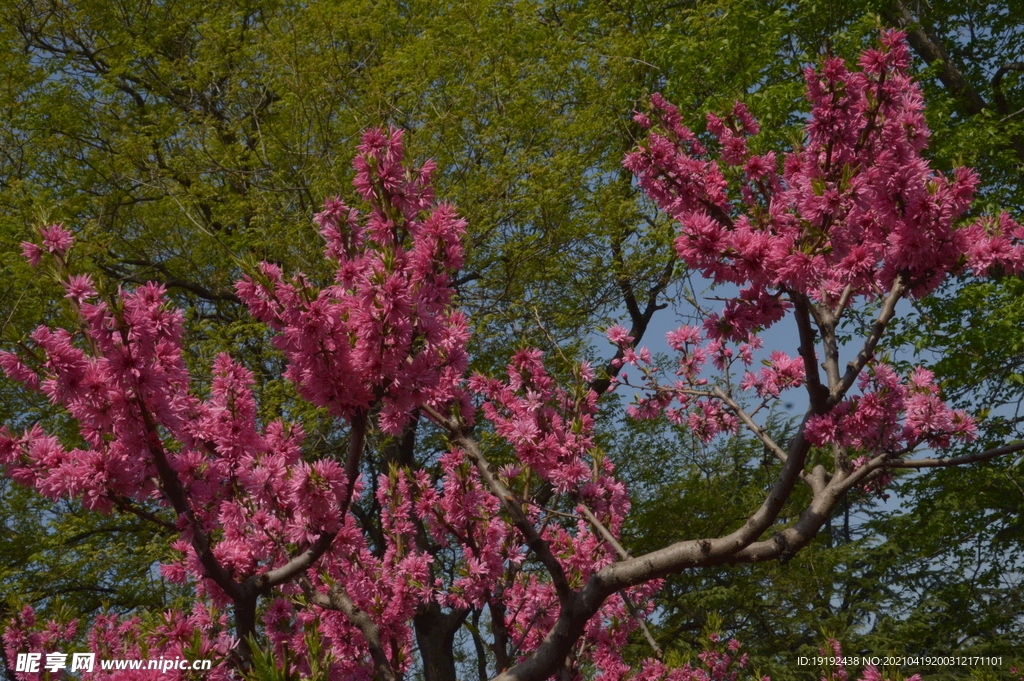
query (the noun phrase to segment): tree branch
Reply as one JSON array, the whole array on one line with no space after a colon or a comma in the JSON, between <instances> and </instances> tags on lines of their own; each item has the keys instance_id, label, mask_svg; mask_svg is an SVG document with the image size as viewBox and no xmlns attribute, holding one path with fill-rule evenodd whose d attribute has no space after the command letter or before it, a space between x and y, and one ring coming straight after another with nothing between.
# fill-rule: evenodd
<instances>
[{"instance_id":1,"label":"tree branch","mask_svg":"<svg viewBox=\"0 0 1024 681\"><path fill-rule=\"evenodd\" d=\"M340 584L334 584L327 595L317 593L312 596L312 602L321 607L342 612L350 622L360 630L369 649L376 673L375 678L379 678L383 681L398 681L400 677L396 674L387 657L381 638L381 629L365 611L356 606Z\"/></svg>"},{"instance_id":2,"label":"tree branch","mask_svg":"<svg viewBox=\"0 0 1024 681\"><path fill-rule=\"evenodd\" d=\"M627 308L630 312L631 318L631 326L629 334L633 339L633 348L637 345L643 337L655 312L666 306L657 302L659 295L667 288L670 283L678 258L673 251L670 256L662 275L653 287L649 290L645 308L641 313L634 297L632 307L627 299ZM621 360L624 356L624 351L620 347L614 356L607 364L604 371L605 376L598 378L591 382L590 388L599 396L605 393L611 385L611 379L617 375L621 369L621 364L617 365L616 360ZM627 292L632 299L633 293L631 285L624 289L624 296Z\"/></svg>"},{"instance_id":3,"label":"tree branch","mask_svg":"<svg viewBox=\"0 0 1024 681\"><path fill-rule=\"evenodd\" d=\"M528 545L550 574L556 591L563 606L570 597L572 592L561 564L551 551L549 544L537 531L511 492L494 473L491 466L475 441L460 429L452 434L456 443L466 451L467 455L473 462L484 482L495 496L500 500L516 526L523 534Z\"/></svg>"},{"instance_id":4,"label":"tree branch","mask_svg":"<svg viewBox=\"0 0 1024 681\"><path fill-rule=\"evenodd\" d=\"M1002 89L1002 79L1008 72L1013 71L1024 72L1024 63L1018 62L1008 62L998 69L991 82L997 109L1001 115L1009 115L1009 107Z\"/></svg>"},{"instance_id":5,"label":"tree branch","mask_svg":"<svg viewBox=\"0 0 1024 681\"><path fill-rule=\"evenodd\" d=\"M214 290L206 288L200 284L171 275L166 266L162 263L145 260L123 259L125 264L154 269L162 275L157 281L168 288L178 288L188 292L202 299L212 302L228 302L242 304L240 299L232 290L221 288ZM98 264L99 268L110 276L127 283L141 284L148 283L154 277L143 277L126 273L108 265Z\"/></svg>"},{"instance_id":6,"label":"tree branch","mask_svg":"<svg viewBox=\"0 0 1024 681\"><path fill-rule=\"evenodd\" d=\"M142 401L138 399L137 404L142 416L146 431L148 448L153 459L164 493L177 514L187 520L192 531L192 544L202 565L211 579L234 601L239 601L245 598L245 594L240 585L222 565L213 553L209 538L203 530L193 513L180 480L168 461L154 421Z\"/></svg>"},{"instance_id":7,"label":"tree branch","mask_svg":"<svg viewBox=\"0 0 1024 681\"><path fill-rule=\"evenodd\" d=\"M865 340L864 344L854 361L849 363L839 385L831 389L827 402L827 407L831 408L840 402L854 383L866 364L874 355L874 351L883 334L887 325L895 315L895 309L897 304L907 290L906 280L901 272L894 280L890 292L887 296L869 335Z\"/></svg>"},{"instance_id":8,"label":"tree branch","mask_svg":"<svg viewBox=\"0 0 1024 681\"><path fill-rule=\"evenodd\" d=\"M937 467L950 467L990 460L1006 454L1024 450L1024 442L1017 442L974 454L948 458L933 458L887 461L886 465L891 468L904 468L913 469Z\"/></svg>"},{"instance_id":9,"label":"tree branch","mask_svg":"<svg viewBox=\"0 0 1024 681\"><path fill-rule=\"evenodd\" d=\"M285 565L247 579L244 585L246 589L258 595L264 594L274 587L292 579L313 565L330 547L338 532L322 532L313 544L306 550L293 558ZM339 522L343 523L349 509L358 475L358 470L364 446L366 430L368 425L368 414L363 412L354 417L352 423L345 471L347 479L344 495L339 508Z\"/></svg>"},{"instance_id":10,"label":"tree branch","mask_svg":"<svg viewBox=\"0 0 1024 681\"><path fill-rule=\"evenodd\" d=\"M807 390L812 411L816 414L824 414L827 410L828 389L822 384L816 354L816 333L812 326L810 316L810 301L804 296L791 293L800 341L798 351L804 363Z\"/></svg>"},{"instance_id":11,"label":"tree branch","mask_svg":"<svg viewBox=\"0 0 1024 681\"><path fill-rule=\"evenodd\" d=\"M628 560L632 557L602 522L596 517L588 506L579 501L584 516L607 543L613 547L620 560ZM657 659L662 659L664 654L644 620L640 615L628 594L623 591L620 595L630 614L640 627L645 638L655 654Z\"/></svg>"},{"instance_id":12,"label":"tree branch","mask_svg":"<svg viewBox=\"0 0 1024 681\"><path fill-rule=\"evenodd\" d=\"M748 413L719 386L715 386L712 393L724 402L744 423L748 428L781 463L785 464L788 458L787 454L753 419ZM815 491L816 479L801 468L799 472L801 479Z\"/></svg>"},{"instance_id":13,"label":"tree branch","mask_svg":"<svg viewBox=\"0 0 1024 681\"><path fill-rule=\"evenodd\" d=\"M128 513L155 524L165 531L177 533L178 529L174 523L164 520L149 512L135 505L128 499L122 496L109 495L108 497L114 504L117 508L123 512Z\"/></svg>"}]
</instances>

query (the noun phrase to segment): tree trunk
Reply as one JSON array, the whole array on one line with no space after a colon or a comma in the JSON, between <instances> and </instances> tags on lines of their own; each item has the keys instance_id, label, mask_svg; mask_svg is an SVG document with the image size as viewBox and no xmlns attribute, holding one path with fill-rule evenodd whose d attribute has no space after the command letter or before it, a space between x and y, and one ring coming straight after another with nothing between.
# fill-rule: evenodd
<instances>
[{"instance_id":1,"label":"tree trunk","mask_svg":"<svg viewBox=\"0 0 1024 681\"><path fill-rule=\"evenodd\" d=\"M468 614L468 610L460 609L445 614L437 603L421 606L414 620L417 643L423 664L425 681L457 681L454 651L454 640L455 634Z\"/></svg>"}]
</instances>

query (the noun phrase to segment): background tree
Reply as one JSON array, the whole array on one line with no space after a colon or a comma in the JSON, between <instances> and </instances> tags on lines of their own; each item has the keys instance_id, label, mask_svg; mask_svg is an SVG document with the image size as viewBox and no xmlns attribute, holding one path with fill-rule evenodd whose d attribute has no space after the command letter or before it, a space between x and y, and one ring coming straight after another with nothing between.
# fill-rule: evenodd
<instances>
[{"instance_id":1,"label":"background tree","mask_svg":"<svg viewBox=\"0 0 1024 681\"><path fill-rule=\"evenodd\" d=\"M681 104L688 123L701 131L705 109L724 109L741 93L764 124L763 137L785 142L800 123L800 69L826 49L852 57L880 22L918 21L986 105L974 112L948 87L934 58L921 51L933 138L929 152L942 169L963 161L995 179L980 190L988 206L1018 207L1019 168L1007 143L1021 116L1000 116L991 80L1001 65L1019 60L1019 12L1012 3L911 4L702 2L690 4L542 3L360 5L356 3L134 4L24 2L6 5L0 27L5 32L3 204L5 339L15 341L52 312L56 288L21 264L18 245L42 218L65 219L87 237L84 267L131 282L158 278L185 307L198 373L229 346L263 359L260 405L299 407L286 384L270 380L282 364L229 294L240 269L230 254L267 258L316 273L319 260L306 220L322 198L347 182L351 142L362 127L390 120L416 132L408 139L416 156L439 159L441 189L470 219L469 265L459 295L476 313L479 366L502 364L508 339L546 346L554 339L571 358L591 344L591 330L623 314L639 340L669 261L667 223L638 199L618 164L638 132L622 122L641 96L657 88ZM74 520L63 530L38 533L37 503L5 486L5 500L27 512L9 517L4 542L8 597L51 603L38 584L64 582L65 602L75 611L91 612L100 604L169 603L175 594L150 576L161 547L126 563L124 546L139 544L134 521ZM929 345L949 332L948 348L967 348L991 367L972 375L960 370L964 400L976 400L978 376L1005 401L1017 401L1019 318L1012 315L1014 277L1005 277L952 304L958 285L909 328ZM764 640L762 660L794 643L769 637L770 622L748 627L753 592L786 602L789 586L755 567L746 585L733 583L744 573L730 569L681 586L701 606L667 607L666 622L679 617L683 630L695 632L713 606L749 645ZM890 601L879 594L836 620L835 631L860 632L907 593L893 546L849 560L850 585L866 565L885 565ZM927 552L935 532L970 527L976 512L957 514L957 477L938 475L923 498L950 488L948 526L934 525L907 543L920 547L932 594L937 584L977 583L972 568L931 570L944 557ZM964 634L943 601L924 597L931 629L949 627L937 649L1009 631L998 650L1012 650L1020 628L1010 588L988 598L1005 614L1004 624ZM47 404L29 404L7 384L1 387L9 421L60 420ZM990 513L1019 496L1013 467L982 479L996 491ZM799 642L810 647L832 606L825 595L797 628ZM985 561L997 582L1017 549L1010 528ZM312 412L302 417L318 448L337 446L340 434ZM1000 82L1011 115L1018 109L1019 73L1009 69ZM979 307L1000 310L970 337L957 333ZM830 539L885 537L888 513L875 524ZM106 575L60 567L74 557L121 571ZM680 639L674 625L661 634L661 646L699 647L696 635ZM659 504L637 527L639 545L666 507ZM610 455L621 461L624 437L608 432ZM638 490L646 471L622 471ZM703 471L734 471L736 466L708 463ZM748 469L761 464L756 448L749 448ZM804 583L792 586L797 595L818 587ZM997 520L1012 525L1017 514L1003 512ZM151 587L133 596L125 583ZM625 277L606 278L608 262ZM687 485L683 456L677 484ZM144 108L122 86L142 94Z\"/></svg>"},{"instance_id":2,"label":"background tree","mask_svg":"<svg viewBox=\"0 0 1024 681\"><path fill-rule=\"evenodd\" d=\"M131 656L157 645L162 655L229 655L228 626L239 640L231 667L248 670L261 632L288 663L288 651L301 656L296 672L325 664L342 677L362 671L397 680L409 670L413 630L426 679L455 677L453 632L474 611L490 616L496 679L572 678L591 666L606 676L622 677L621 641L640 620L649 583L682 571L718 565L786 561L810 543L853 489L884 490L893 470L953 467L992 459L1024 448L1019 442L949 458L918 458L914 451L974 440L974 420L942 402L932 373L918 366L904 378L876 351L902 299L926 295L952 274L1024 270L1024 229L1005 215L958 225L978 182L969 169L937 175L920 155L928 136L920 94L906 75L910 57L901 33L888 32L879 49L864 51L858 73L833 56L805 74L812 110L805 141L784 157L749 149L759 125L740 102L725 116L706 116L721 159L718 163L660 94L635 119L649 136L624 162L645 192L682 229L673 246L682 260L717 285L740 285L720 313L697 308L704 327L683 326L667 335L678 356L677 381L663 386L650 354L620 325L607 330L619 351L602 381L584 364L578 386L564 391L548 375L535 350L516 353L504 381L476 375L467 382L490 426L475 433L473 409L462 383L468 364L466 318L451 307L464 224L448 205L434 203L431 166L405 167L400 132L367 132L354 163L356 191L370 208L365 218L333 198L316 217L336 271L333 284L318 287L303 273L286 279L278 265L264 262L235 287L255 318L269 325L299 396L321 410L346 434L344 452L301 460L301 425L258 420L252 373L224 354L217 358L208 398L194 393L182 353L183 314L165 307L162 288L151 283L104 299L87 275L72 274L66 254L75 237L59 224L40 229L41 245L25 242L22 251L33 268L51 254L81 334L38 327L23 358L0 355L7 375L69 410L80 436L72 449L35 425L19 434L0 432L0 454L11 478L55 498L76 496L91 511L124 510L178 536L179 558L161 569L176 584L194 583L198 601L189 614L173 611L144 634L117 634L139 620L96 619L91 646L105 656ZM747 508L706 539L679 539L634 558L616 539L629 502L592 437L597 395L611 382L627 383L625 364L641 372L633 418L665 416L707 444L744 426L779 464ZM754 417L790 389L805 387L809 406L799 426L780 442ZM765 330L791 315L799 333L798 357L775 350L758 374L748 370ZM436 457L374 444L367 436L414 438L421 420L444 438ZM71 634L53 625L41 642L29 632L35 616L28 607L4 635L8 654ZM677 676L650 659L638 671L643 678ZM322 659L309 649L310 632L324 642ZM858 342L856 354L840 346L845 333ZM503 446L512 465L495 468ZM496 447L480 437L492 428ZM478 644L482 675L488 662Z\"/></svg>"}]
</instances>

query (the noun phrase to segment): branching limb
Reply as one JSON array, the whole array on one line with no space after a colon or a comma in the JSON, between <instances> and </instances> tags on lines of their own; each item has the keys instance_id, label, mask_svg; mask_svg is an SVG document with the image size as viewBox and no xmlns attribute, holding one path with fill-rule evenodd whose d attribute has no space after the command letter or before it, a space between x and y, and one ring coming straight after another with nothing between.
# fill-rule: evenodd
<instances>
[{"instance_id":1,"label":"branching limb","mask_svg":"<svg viewBox=\"0 0 1024 681\"><path fill-rule=\"evenodd\" d=\"M327 552L338 532L325 532L320 534L310 547L290 560L286 564L262 574L251 577L245 581L245 589L257 595L265 594L274 587L291 580L309 568ZM358 469L364 446L366 430L368 425L368 415L364 412L353 419L351 430L345 470L347 479L344 495L340 505L339 518L342 523L349 509L359 473Z\"/></svg>"},{"instance_id":2,"label":"branching limb","mask_svg":"<svg viewBox=\"0 0 1024 681\"><path fill-rule=\"evenodd\" d=\"M628 560L632 557L608 529L585 504L580 503L583 515L605 541L612 546L620 560ZM657 659L662 659L664 654L647 625L645 620L641 616L629 595L624 590L620 595L630 614L640 627L645 638L652 649Z\"/></svg>"},{"instance_id":3,"label":"branching limb","mask_svg":"<svg viewBox=\"0 0 1024 681\"><path fill-rule=\"evenodd\" d=\"M371 657L374 663L375 677L385 681L399 681L400 677L393 669L387 657L381 636L381 629L365 611L356 606L340 584L334 584L327 594L318 593L312 594L311 599L314 604L324 608L342 612L350 622L360 630L369 649Z\"/></svg>"},{"instance_id":4,"label":"branching limb","mask_svg":"<svg viewBox=\"0 0 1024 681\"><path fill-rule=\"evenodd\" d=\"M154 420L140 398L137 403L145 427L148 447L164 493L176 513L187 521L192 532L192 545L207 575L211 579L230 597L237 602L244 599L246 595L240 585L223 566L213 553L210 539L196 518L180 480L168 460ZM240 639L251 632L240 632Z\"/></svg>"},{"instance_id":5,"label":"branching limb","mask_svg":"<svg viewBox=\"0 0 1024 681\"><path fill-rule=\"evenodd\" d=\"M888 324L895 315L896 306L907 290L905 275L899 274L894 280L890 292L886 297L878 316L860 351L854 360L849 363L839 385L832 388L826 405L831 408L840 402L854 383L866 364L874 356L874 352Z\"/></svg>"},{"instance_id":6,"label":"branching limb","mask_svg":"<svg viewBox=\"0 0 1024 681\"><path fill-rule=\"evenodd\" d=\"M678 259L673 249L670 255L661 276L648 293L644 309L641 311L631 283L620 275L619 283L631 320L630 336L634 339L633 346L637 345L643 337L655 312L664 308L666 304L658 303L658 298L671 282ZM620 347L605 368L605 375L591 382L590 388L600 396L609 389L613 377L617 376L622 367L617 361L622 360L625 352Z\"/></svg>"},{"instance_id":7,"label":"branching limb","mask_svg":"<svg viewBox=\"0 0 1024 681\"><path fill-rule=\"evenodd\" d=\"M795 437L779 476L762 504L741 527L726 536L718 538L683 541L632 559L618 562L601 570L591 579L591 583L598 583L612 592L686 569L727 563L736 554L753 542L772 526L800 478L810 445L803 437L801 428ZM589 582L584 591L592 587Z\"/></svg>"},{"instance_id":8,"label":"branching limb","mask_svg":"<svg viewBox=\"0 0 1024 681\"><path fill-rule=\"evenodd\" d=\"M321 533L309 548L295 556L284 565L247 579L243 585L247 590L259 595L267 594L274 587L289 581L307 570L328 550L338 532Z\"/></svg>"},{"instance_id":9,"label":"branching limb","mask_svg":"<svg viewBox=\"0 0 1024 681\"><path fill-rule=\"evenodd\" d=\"M549 544L540 534L524 512L521 505L517 503L513 494L495 474L490 464L474 439L465 432L465 428L453 420L444 416L429 406L425 406L424 410L435 422L448 430L455 443L464 450L477 469L484 483L499 500L512 519L513 523L526 539L527 544L551 575L552 581L561 603L565 604L572 592L561 564L551 551Z\"/></svg>"},{"instance_id":10,"label":"branching limb","mask_svg":"<svg viewBox=\"0 0 1024 681\"><path fill-rule=\"evenodd\" d=\"M744 409L723 390L716 385L713 389L714 395L724 402L744 423L747 427L781 463L785 464L788 459L788 455L753 419ZM809 474L802 468L799 472L801 479L816 491L815 486L816 479Z\"/></svg>"},{"instance_id":11,"label":"branching limb","mask_svg":"<svg viewBox=\"0 0 1024 681\"><path fill-rule=\"evenodd\" d=\"M521 505L517 503L512 493L494 473L491 466L475 441L467 435L461 432L455 436L455 442L466 451L467 455L473 462L485 484L501 501L504 508L510 515L514 524L523 534L527 544L550 574L560 602L564 604L569 598L572 592L561 564L552 552L549 544L540 534L524 512Z\"/></svg>"},{"instance_id":12,"label":"branching limb","mask_svg":"<svg viewBox=\"0 0 1024 681\"><path fill-rule=\"evenodd\" d=\"M974 454L957 457L901 460L887 461L886 465L891 468L905 468L912 469L936 467L950 467L979 462L988 461L1003 455L1020 451L1024 451L1024 442L1017 442Z\"/></svg>"},{"instance_id":13,"label":"branching limb","mask_svg":"<svg viewBox=\"0 0 1024 681\"><path fill-rule=\"evenodd\" d=\"M1024 450L1024 442L1018 442L971 455L946 459L890 460L885 453L875 457L865 465L851 472L846 477L834 476L827 486L815 494L809 506L803 511L795 524L777 533L770 539L752 544L736 554L730 562L743 563L786 558L808 545L837 507L839 503L851 489L867 482L885 468L915 468L962 465L990 460L1002 455Z\"/></svg>"},{"instance_id":14,"label":"branching limb","mask_svg":"<svg viewBox=\"0 0 1024 681\"><path fill-rule=\"evenodd\" d=\"M109 495L108 497L119 510L136 516L142 519L155 524L166 532L177 533L178 529L175 524L165 520L137 506L124 496L116 495Z\"/></svg>"},{"instance_id":15,"label":"branching limb","mask_svg":"<svg viewBox=\"0 0 1024 681\"><path fill-rule=\"evenodd\" d=\"M798 301L805 320L808 315L812 317L820 333L825 355L822 365L824 367L829 390L834 391L840 383L839 362L839 347L836 335L837 318L826 307L816 305L806 296L802 294L791 294L796 305ZM797 316L798 330L801 326L801 317L799 311ZM811 346L813 347L814 334L811 333ZM801 348L803 345L803 338L801 334Z\"/></svg>"}]
</instances>

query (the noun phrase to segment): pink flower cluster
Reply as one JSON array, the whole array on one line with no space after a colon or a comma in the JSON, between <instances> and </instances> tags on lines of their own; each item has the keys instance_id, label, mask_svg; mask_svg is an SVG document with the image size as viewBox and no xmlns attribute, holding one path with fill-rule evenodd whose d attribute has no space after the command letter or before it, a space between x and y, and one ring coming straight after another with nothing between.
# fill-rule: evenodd
<instances>
[{"instance_id":1,"label":"pink flower cluster","mask_svg":"<svg viewBox=\"0 0 1024 681\"><path fill-rule=\"evenodd\" d=\"M729 282L747 287L746 300L754 307L745 319L730 320L731 333L742 334L780 319L777 300L768 291L800 291L816 299L835 300L849 286L852 295L872 297L888 290L898 273L906 273L917 296L931 291L946 274L960 270L963 258L980 274L997 265L1018 272L1024 253L1022 228L1004 215L997 223L979 222L963 230L955 223L969 205L978 179L967 169L958 169L950 179L932 170L921 154L928 137L920 91L906 73L910 55L901 33L884 32L881 49L866 51L861 60L862 71L852 73L841 59L829 58L820 70L806 70L811 113L805 145L784 156L781 169L774 154L752 155L746 141L759 130L747 110L739 103L728 117L708 116L708 130L720 141L722 163L735 168L742 209L730 202L733 188L694 133L683 126L678 110L656 94L651 100L655 121L644 115L637 119L652 130L645 146L627 156L625 165L637 174L642 189L683 226L675 245L682 259L714 282Z\"/></svg>"},{"instance_id":2,"label":"pink flower cluster","mask_svg":"<svg viewBox=\"0 0 1024 681\"><path fill-rule=\"evenodd\" d=\"M171 611L147 623L137 616L120 617L112 614L99 615L92 621L84 643L97 657L90 677L107 681L147 681L153 678L153 670L102 670L98 660L156 660L162 657L168 659L209 660L213 663L205 678L215 681L228 681L232 678L230 667L224 664L236 642L227 632L227 614L198 603L190 614ZM48 623L40 633L34 611L27 606L9 621L3 636L3 643L10 659L14 660L17 652L34 651L79 651L81 643L76 639L77 623L74 619L66 624ZM35 681L41 677L39 673L15 672L14 677L20 681ZM165 673L166 678L174 680L187 678L186 673L175 670Z\"/></svg>"},{"instance_id":3,"label":"pink flower cluster","mask_svg":"<svg viewBox=\"0 0 1024 681\"><path fill-rule=\"evenodd\" d=\"M975 426L973 419L963 411L951 409L940 397L933 372L919 367L904 382L888 364L877 363L859 379L861 394L843 401L827 414L811 416L805 430L806 437L815 445L842 444L869 455L884 453L897 454L907 453L922 443L939 448L948 446L953 438L967 443L974 438Z\"/></svg>"},{"instance_id":4,"label":"pink flower cluster","mask_svg":"<svg viewBox=\"0 0 1024 681\"><path fill-rule=\"evenodd\" d=\"M74 236L61 224L54 224L39 228L39 235L42 242L41 246L35 243L27 241L21 243L23 256L27 259L31 266L36 267L40 264L44 253L49 253L61 258L74 245Z\"/></svg>"},{"instance_id":5,"label":"pink flower cluster","mask_svg":"<svg viewBox=\"0 0 1024 681\"><path fill-rule=\"evenodd\" d=\"M683 125L679 110L657 94L651 97L651 113L635 117L650 132L646 141L625 159L625 166L635 173L643 190L681 226L675 245L681 259L716 284L738 285L740 293L728 298L721 312L706 314L703 329L684 327L669 334L668 342L679 354L675 383L663 386L645 348L635 349L623 328L610 329L607 336L621 349L622 362L640 369L645 392L632 409L636 417L652 417L664 413L705 440L736 430L736 405L714 391L751 391L762 406L786 390L806 385L809 371L820 371L812 348L799 358L775 350L758 374L747 370L735 386L731 369L736 362L749 366L761 332L779 322L801 301L820 330L833 335L852 306L886 297L896 287L900 295L927 295L947 276L969 267L979 276L994 270L1024 272L1024 228L1004 214L997 220L982 219L961 225L978 180L970 170L959 168L948 177L930 168L922 153L928 140L920 91L907 75L910 53L900 32L883 32L880 48L865 51L856 72L836 57L805 73L811 110L804 143L782 157L750 151L759 126L741 103L725 116L707 115L707 130L718 148L718 163L698 136ZM907 453L918 445L947 446L951 439L970 440L974 427L969 417L944 405L930 375L920 370L905 381L876 359L869 374L860 378L861 395L847 398L836 374L828 375L828 389L845 398L809 420L806 433L813 444L836 444L869 453ZM708 362L720 373L710 376Z\"/></svg>"},{"instance_id":6,"label":"pink flower cluster","mask_svg":"<svg viewBox=\"0 0 1024 681\"><path fill-rule=\"evenodd\" d=\"M406 170L401 131L368 131L357 151L355 187L372 210L364 218L335 197L315 219L327 243L325 255L336 267L335 284L316 290L302 274L286 279L278 266L264 263L260 275L243 279L236 288L256 318L267 323L278 333L274 342L290 362L285 375L297 385L302 397L346 420L380 403L380 428L398 435L416 407L426 404L438 406L465 399L458 385L469 363L465 347L469 333L464 315L452 309L452 275L462 264L461 238L466 224L449 204L434 205L430 179L434 165Z\"/></svg>"},{"instance_id":7,"label":"pink flower cluster","mask_svg":"<svg viewBox=\"0 0 1024 681\"><path fill-rule=\"evenodd\" d=\"M523 659L539 645L559 608L553 585L525 566L528 544L463 451L456 447L438 457L436 473L394 466L376 481L377 535L361 524L352 508L366 492L366 480L349 478L344 460L304 457L302 427L284 420L260 419L252 372L226 354L216 358L207 392L196 387L183 359L183 313L170 306L161 287L151 283L102 300L88 276L64 274L66 293L81 320L80 332L39 327L27 358L3 352L0 363L8 375L64 407L78 425L81 445L69 448L36 425L19 434L0 428L0 464L11 478L52 498L77 498L90 509L134 513L156 520L179 534L162 574L173 583L195 585L198 605L191 615L170 611L161 622L142 624L137 617L99 616L87 635L93 650L111 657L142 657L139 646L167 655L226 657L236 642L227 632L227 609L237 606L246 589L326 538L330 542L315 566L274 589L257 615L263 632L281 659L287 656L300 674L310 669L309 630L324 644L331 679L370 679L374 673L365 633L340 607L323 607L332 594L346 594L353 608L369 616L392 669L403 673L411 663L412 619L427 602L462 610L501 603L492 613L509 632L512 656ZM461 263L463 222L450 206L434 204L429 179L432 167L407 168L399 131L366 133L355 162L355 186L370 209L366 216L331 198L316 218L335 272L334 281L318 289L302 274L289 277L269 263L237 286L253 315L269 324L288 363L287 374L304 398L349 424L356 443L367 426L398 435L421 407L472 421L471 390L484 398L483 411L518 462L501 470L503 482L529 499L529 485L551 484L550 508L531 504L526 510L570 578L579 582L615 559L615 549L578 515L584 505L616 537L629 506L624 486L613 477L611 461L594 455L593 424L597 396L585 388L570 393L554 384L536 351L521 351L511 360L507 381L473 377L465 388L467 323L453 307L452 277ZM595 663L621 669L621 651L637 621L617 595L587 627L583 650L596 650ZM29 610L9 628L5 644L11 653L48 648L54 641L34 632L34 614ZM43 247L24 247L33 266L47 253L62 260L71 242L70 233L59 226L43 229ZM657 583L632 590L627 597L644 614ZM432 569L439 551L446 555L446 570ZM319 594L316 604L296 605ZM579 379L593 378L586 366Z\"/></svg>"},{"instance_id":8,"label":"pink flower cluster","mask_svg":"<svg viewBox=\"0 0 1024 681\"><path fill-rule=\"evenodd\" d=\"M746 389L754 388L759 397L770 397L777 398L786 389L799 387L803 384L805 377L805 368L802 360L798 358L792 358L782 351L772 351L770 361L765 362L766 366L756 375L749 371L745 373L741 388Z\"/></svg>"}]
</instances>

